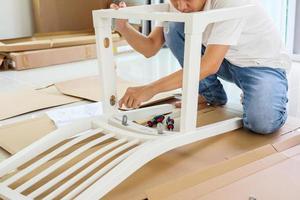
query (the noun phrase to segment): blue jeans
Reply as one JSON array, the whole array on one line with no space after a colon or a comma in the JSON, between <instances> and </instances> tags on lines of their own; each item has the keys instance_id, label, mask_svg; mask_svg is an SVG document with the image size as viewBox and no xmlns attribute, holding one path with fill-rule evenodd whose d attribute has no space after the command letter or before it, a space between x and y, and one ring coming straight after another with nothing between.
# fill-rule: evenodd
<instances>
[{"instance_id":1,"label":"blue jeans","mask_svg":"<svg viewBox=\"0 0 300 200\"><path fill-rule=\"evenodd\" d=\"M287 98L288 84L285 70L277 68L265 67L239 67L232 64L228 61L225 58L217 73L204 79L199 82L199 94L203 95L207 102L214 105L223 105L227 103L227 96L221 83L218 78L234 83L242 90L244 95L243 98L243 126L254 132L262 134L269 134L274 132L283 126L287 118L287 111L286 109L288 100ZM184 45L185 41L184 30L184 24L176 22L169 22L168 26L168 31L165 31L165 36L166 44L183 67L184 61ZM202 50L202 54L204 53L205 49L203 46Z\"/></svg>"}]
</instances>

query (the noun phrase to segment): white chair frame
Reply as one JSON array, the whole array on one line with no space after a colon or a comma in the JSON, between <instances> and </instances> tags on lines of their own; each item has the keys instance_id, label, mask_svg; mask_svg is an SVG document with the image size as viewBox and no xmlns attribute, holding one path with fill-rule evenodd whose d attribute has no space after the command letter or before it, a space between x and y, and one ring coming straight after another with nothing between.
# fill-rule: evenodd
<instances>
[{"instance_id":1,"label":"white chair frame","mask_svg":"<svg viewBox=\"0 0 300 200\"><path fill-rule=\"evenodd\" d=\"M151 160L166 152L179 147L240 128L242 125L240 117L196 128L197 112L198 85L200 70L202 35L208 24L245 17L251 13L255 7L251 5L247 6L221 9L194 13L179 13L169 12L169 4L151 5L131 7L118 10L98 10L93 12L94 25L96 33L97 49L101 82L101 90L104 113L103 117L86 119L58 129L24 149L0 164L0 178L15 171L22 165L61 142L71 138L71 140L61 146L8 178L0 182L0 197L7 199L17 199L22 200L35 199L72 173L98 156L104 155L75 176L43 198L52 200L90 172L109 159L114 159L62 198L65 199L99 199L104 196L132 174ZM161 105L129 111L119 111L117 106L116 89L116 75L112 47L111 26L113 18L124 19L153 20L165 22L185 22L185 48L183 78L182 108L180 114L180 126L179 131L164 131L164 134L158 134L157 130L137 124L135 120L144 119L150 116L168 113L172 113L174 109L172 105ZM23 192L72 159L88 149L112 138L115 140L77 163L29 194L24 196ZM39 167L70 147L86 139L100 133L104 135L93 140L69 154L51 166L15 188L9 186ZM126 125L121 122L124 115L128 116L128 121Z\"/></svg>"}]
</instances>

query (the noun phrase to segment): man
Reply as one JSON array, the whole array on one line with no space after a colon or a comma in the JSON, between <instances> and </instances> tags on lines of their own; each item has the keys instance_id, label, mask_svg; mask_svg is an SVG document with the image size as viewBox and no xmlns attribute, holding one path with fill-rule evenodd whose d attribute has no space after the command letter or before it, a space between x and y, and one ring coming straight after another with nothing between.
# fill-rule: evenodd
<instances>
[{"instance_id":1,"label":"man","mask_svg":"<svg viewBox=\"0 0 300 200\"><path fill-rule=\"evenodd\" d=\"M171 11L176 12L196 12L229 7L233 7L252 4L256 5L256 10L252 15L247 18L216 23L208 26L203 35L203 43L200 80L199 85L199 94L202 95L207 102L214 105L224 105L227 101L227 97L222 85L218 78L234 83L243 91L243 126L254 132L262 134L270 134L282 127L287 119L287 95L288 85L286 75L286 71L290 66L290 60L284 50L279 34L271 20L263 8L259 0L170 0ZM148 58L156 54L165 42L183 68L184 58L184 43L185 39L183 23L168 22L165 28L159 25L151 32L149 36L145 36L137 32L128 24L126 20L116 20L116 28L126 39L133 48ZM129 108L138 108L142 102L146 101L158 93L180 88L182 87L182 77L183 71L182 69L150 84L139 87L134 87L128 88L125 94L119 103L120 106L124 105ZM111 7L116 9L127 6L122 2L118 5L112 3Z\"/></svg>"}]
</instances>

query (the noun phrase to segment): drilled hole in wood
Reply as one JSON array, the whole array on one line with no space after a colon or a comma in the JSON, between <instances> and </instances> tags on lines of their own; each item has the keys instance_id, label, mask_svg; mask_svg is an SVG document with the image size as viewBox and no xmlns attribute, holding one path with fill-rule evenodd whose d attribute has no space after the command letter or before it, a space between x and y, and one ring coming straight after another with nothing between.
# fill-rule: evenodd
<instances>
[{"instance_id":1,"label":"drilled hole in wood","mask_svg":"<svg viewBox=\"0 0 300 200\"><path fill-rule=\"evenodd\" d=\"M114 106L116 103L116 98L113 94L113 96L111 96L110 101L111 106Z\"/></svg>"},{"instance_id":2,"label":"drilled hole in wood","mask_svg":"<svg viewBox=\"0 0 300 200\"><path fill-rule=\"evenodd\" d=\"M104 47L107 48L110 46L110 42L109 38L105 38L104 41Z\"/></svg>"}]
</instances>

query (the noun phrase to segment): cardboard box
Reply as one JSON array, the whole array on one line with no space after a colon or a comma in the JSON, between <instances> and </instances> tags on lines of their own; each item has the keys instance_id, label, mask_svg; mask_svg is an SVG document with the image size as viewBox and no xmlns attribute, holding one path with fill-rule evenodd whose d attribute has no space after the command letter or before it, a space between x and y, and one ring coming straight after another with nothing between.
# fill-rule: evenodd
<instances>
[{"instance_id":1,"label":"cardboard box","mask_svg":"<svg viewBox=\"0 0 300 200\"><path fill-rule=\"evenodd\" d=\"M109 8L111 0L33 0L33 9L36 31L38 33L44 33L66 31L91 30L93 29L92 16L92 10L102 9Z\"/></svg>"},{"instance_id":2,"label":"cardboard box","mask_svg":"<svg viewBox=\"0 0 300 200\"><path fill-rule=\"evenodd\" d=\"M96 44L94 44L94 35L90 36L86 36L86 40L75 40L80 37L69 38L68 40L54 40L58 43L53 43L49 46L45 39L45 43L34 43L31 45L22 45L22 43L17 43L12 46L8 47L7 50L10 48L15 49L46 48L50 49L35 50L31 51L17 52L11 52L6 55L2 64L2 68L5 69L11 68L17 70L23 70L54 65L74 62L91 59L95 59L97 57L96 52ZM125 45L128 43L118 36L115 36L113 40L114 48ZM82 45L75 45L80 43L84 44L85 42L92 44ZM60 46L67 46L69 47L53 48Z\"/></svg>"},{"instance_id":3,"label":"cardboard box","mask_svg":"<svg viewBox=\"0 0 300 200\"><path fill-rule=\"evenodd\" d=\"M18 52L31 50L50 49L50 48L65 47L71 46L91 44L95 44L95 36L93 32L81 31L79 32L66 32L58 33L40 34L36 34L32 37L22 38L17 39L1 40L0 43L0 52Z\"/></svg>"},{"instance_id":4,"label":"cardboard box","mask_svg":"<svg viewBox=\"0 0 300 200\"><path fill-rule=\"evenodd\" d=\"M14 53L9 53L6 59L8 60L3 67L18 70L24 70L29 69L49 66L54 65L74 62L96 58L96 48L94 43L89 45L84 45L68 47L40 50L33 51L29 51Z\"/></svg>"}]
</instances>

